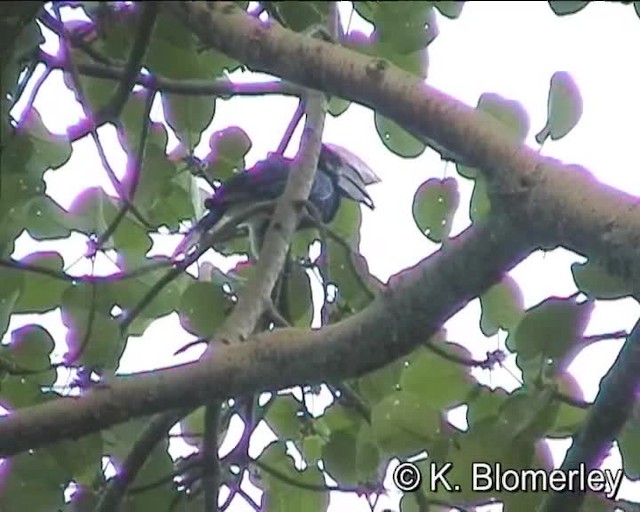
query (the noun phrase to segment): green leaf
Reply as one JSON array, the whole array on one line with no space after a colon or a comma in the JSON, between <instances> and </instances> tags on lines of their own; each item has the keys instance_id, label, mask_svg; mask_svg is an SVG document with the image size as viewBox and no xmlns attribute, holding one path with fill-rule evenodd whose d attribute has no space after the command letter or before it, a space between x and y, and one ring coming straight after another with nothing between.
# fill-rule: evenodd
<instances>
[{"instance_id":1,"label":"green leaf","mask_svg":"<svg viewBox=\"0 0 640 512\"><path fill-rule=\"evenodd\" d=\"M588 410L571 405L563 401L559 403L559 406L554 424L546 433L546 436L552 438L564 438L575 435L582 425L586 417ZM580 386L574 377L570 374L565 372L559 375L556 380L558 387L558 391L565 396L569 396L579 400L583 399L583 395Z\"/></svg>"},{"instance_id":2,"label":"green leaf","mask_svg":"<svg viewBox=\"0 0 640 512\"><path fill-rule=\"evenodd\" d=\"M413 199L413 204L412 208L414 220L422 233L433 242L440 243L450 235L454 215L458 207L460 199L457 180L450 178L439 179L430 178L418 187Z\"/></svg>"},{"instance_id":3,"label":"green leaf","mask_svg":"<svg viewBox=\"0 0 640 512\"><path fill-rule=\"evenodd\" d=\"M11 458L8 474L3 477L3 487L0 496L0 509L10 511L49 512L61 509L64 505L64 490L71 475L60 466L52 457L43 450L24 453Z\"/></svg>"},{"instance_id":4,"label":"green leaf","mask_svg":"<svg viewBox=\"0 0 640 512\"><path fill-rule=\"evenodd\" d=\"M77 439L61 441L52 445L47 446L46 450L57 462L62 467L72 476L77 483L85 483L90 485L97 472L101 471L102 465L101 461L102 453L102 436L98 433L94 433Z\"/></svg>"},{"instance_id":5,"label":"green leaf","mask_svg":"<svg viewBox=\"0 0 640 512\"><path fill-rule=\"evenodd\" d=\"M406 391L399 391L388 396L372 408L372 426L379 445L386 453L401 457L414 454L422 451L427 443L440 429L442 425L442 419L441 412L431 406L419 395Z\"/></svg>"},{"instance_id":6,"label":"green leaf","mask_svg":"<svg viewBox=\"0 0 640 512\"><path fill-rule=\"evenodd\" d=\"M625 475L628 479L636 480L640 478L640 416L637 414L626 423L618 437L618 444L620 449Z\"/></svg>"},{"instance_id":7,"label":"green leaf","mask_svg":"<svg viewBox=\"0 0 640 512\"><path fill-rule=\"evenodd\" d=\"M374 404L391 394L396 392L398 388L404 366L404 362L399 360L387 364L381 368L366 374L356 380L358 391L367 402Z\"/></svg>"},{"instance_id":8,"label":"green leaf","mask_svg":"<svg viewBox=\"0 0 640 512\"><path fill-rule=\"evenodd\" d=\"M37 240L48 240L67 237L71 234L71 230L81 228L81 223L76 220L75 216L71 215L48 196L40 196L34 198L29 204L29 210L26 216L24 226L31 237Z\"/></svg>"},{"instance_id":9,"label":"green leaf","mask_svg":"<svg viewBox=\"0 0 640 512\"><path fill-rule=\"evenodd\" d=\"M509 331L518 324L523 315L524 307L524 303L522 293L516 281L507 274L501 282L492 287L480 297L480 302L482 310L480 325L482 331L485 336L490 337L496 334L500 328Z\"/></svg>"},{"instance_id":10,"label":"green leaf","mask_svg":"<svg viewBox=\"0 0 640 512\"><path fill-rule=\"evenodd\" d=\"M68 285L67 281L47 275L36 273L30 273L25 276L24 286L15 306L14 313L42 313L55 308L59 306L62 294ZM48 269L57 273L62 274L64 267L64 263L60 254L52 251L32 253L21 260L24 264Z\"/></svg>"},{"instance_id":11,"label":"green leaf","mask_svg":"<svg viewBox=\"0 0 640 512\"><path fill-rule=\"evenodd\" d=\"M512 137L514 141L519 143L523 142L526 138L530 128L530 123L528 113L521 103L516 101L507 99L495 93L483 93L479 99L476 108L477 110L490 115L494 119L499 122L505 127L505 133ZM456 161L457 172L462 176L471 179L475 179L479 170L475 168L469 167Z\"/></svg>"},{"instance_id":12,"label":"green leaf","mask_svg":"<svg viewBox=\"0 0 640 512\"><path fill-rule=\"evenodd\" d=\"M178 310L181 325L189 332L197 336L208 338L212 337L225 319L226 311L230 303L221 286L210 282L194 282L186 288L179 301Z\"/></svg>"},{"instance_id":13,"label":"green leaf","mask_svg":"<svg viewBox=\"0 0 640 512\"><path fill-rule=\"evenodd\" d=\"M473 380L467 368L460 364L446 359L425 348L420 348L412 356L408 364L404 367L400 381L401 390L423 397L424 403L436 409L442 410L457 406L464 402L467 394L473 386ZM471 359L471 354L464 348L456 344L442 343L440 348L458 359Z\"/></svg>"},{"instance_id":14,"label":"green leaf","mask_svg":"<svg viewBox=\"0 0 640 512\"><path fill-rule=\"evenodd\" d=\"M196 79L215 78L221 76L225 70L230 72L239 66L237 62L216 51L208 50L204 51L192 32L182 25L177 25L173 17L167 13L160 13L145 57L145 65L151 73L174 79Z\"/></svg>"},{"instance_id":15,"label":"green leaf","mask_svg":"<svg viewBox=\"0 0 640 512\"><path fill-rule=\"evenodd\" d=\"M502 407L509 395L505 390L500 388L492 389L480 384L477 384L471 393L468 404L467 421L470 429L475 426L487 421L498 417Z\"/></svg>"},{"instance_id":16,"label":"green leaf","mask_svg":"<svg viewBox=\"0 0 640 512\"><path fill-rule=\"evenodd\" d=\"M500 419L508 428L510 438L504 440L508 442L513 439L526 440L534 444L541 437L545 436L547 432L555 423L560 403L555 398L555 390L553 386L533 389L522 388L510 395L503 405L500 411Z\"/></svg>"},{"instance_id":17,"label":"green leaf","mask_svg":"<svg viewBox=\"0 0 640 512\"><path fill-rule=\"evenodd\" d=\"M536 140L539 144L543 144L548 137L552 140L557 140L567 135L576 125L582 116L583 108L583 101L578 87L571 75L563 71L557 71L552 75L548 97L547 112L547 122L544 128L535 136Z\"/></svg>"},{"instance_id":18,"label":"green leaf","mask_svg":"<svg viewBox=\"0 0 640 512\"><path fill-rule=\"evenodd\" d=\"M271 3L270 7L275 8L288 27L292 30L299 32L303 31L315 25L326 25L326 20L328 13L328 5L326 2L312 1L304 2L285 2Z\"/></svg>"},{"instance_id":19,"label":"green leaf","mask_svg":"<svg viewBox=\"0 0 640 512\"><path fill-rule=\"evenodd\" d=\"M96 367L110 369L116 369L124 348L125 342L120 333L118 322L111 316L110 312L114 304L107 287L85 283L70 285L61 298L61 314L64 325L69 329L66 339L69 349L66 359L90 367Z\"/></svg>"},{"instance_id":20,"label":"green leaf","mask_svg":"<svg viewBox=\"0 0 640 512\"><path fill-rule=\"evenodd\" d=\"M15 270L0 267L0 341L8 328L10 317L12 313L24 286L25 277L25 273Z\"/></svg>"},{"instance_id":21,"label":"green leaf","mask_svg":"<svg viewBox=\"0 0 640 512\"><path fill-rule=\"evenodd\" d=\"M549 0L549 4L551 8L556 15L560 16L577 13L585 7L590 2L582 0L577 1L567 0L553 1L555 0Z\"/></svg>"},{"instance_id":22,"label":"green leaf","mask_svg":"<svg viewBox=\"0 0 640 512\"><path fill-rule=\"evenodd\" d=\"M315 421L315 430L324 435L328 435L330 431L346 429L356 429L364 419L351 408L344 406L338 402L334 402L323 415Z\"/></svg>"},{"instance_id":23,"label":"green leaf","mask_svg":"<svg viewBox=\"0 0 640 512\"><path fill-rule=\"evenodd\" d=\"M534 358L539 355L548 358L561 358L579 341L587 325L594 307L594 301L578 303L573 298L567 299L551 297L528 310L514 331L510 332L506 342L508 348L526 360Z\"/></svg>"},{"instance_id":24,"label":"green leaf","mask_svg":"<svg viewBox=\"0 0 640 512\"><path fill-rule=\"evenodd\" d=\"M632 284L616 276L610 274L600 266L590 261L582 263L573 263L571 266L572 274L577 287L581 291L591 298L603 300L613 300L625 297L632 294Z\"/></svg>"},{"instance_id":25,"label":"green leaf","mask_svg":"<svg viewBox=\"0 0 640 512\"><path fill-rule=\"evenodd\" d=\"M350 107L351 103L350 101L334 96L329 100L327 111L334 117L338 117L344 113Z\"/></svg>"},{"instance_id":26,"label":"green leaf","mask_svg":"<svg viewBox=\"0 0 640 512\"><path fill-rule=\"evenodd\" d=\"M215 98L208 96L189 96L166 93L162 95L162 102L165 115L168 123L174 131L179 139L191 150L198 144L201 134L211 122L214 116L216 103Z\"/></svg>"},{"instance_id":27,"label":"green leaf","mask_svg":"<svg viewBox=\"0 0 640 512\"><path fill-rule=\"evenodd\" d=\"M183 440L187 443L193 446L200 446L202 443L202 437L204 434L204 420L206 408L207 407L203 406L195 409L195 410L180 421L180 429Z\"/></svg>"},{"instance_id":28,"label":"green leaf","mask_svg":"<svg viewBox=\"0 0 640 512\"><path fill-rule=\"evenodd\" d=\"M311 465L317 462L322 456L322 452L324 445L325 447L326 442L321 436L317 435L308 435L303 438L302 445L302 452L307 463Z\"/></svg>"},{"instance_id":29,"label":"green leaf","mask_svg":"<svg viewBox=\"0 0 640 512\"><path fill-rule=\"evenodd\" d=\"M358 433L356 443L356 468L359 481L369 482L376 481L381 462L381 454L377 444L375 434L371 426L367 423L363 423Z\"/></svg>"},{"instance_id":30,"label":"green leaf","mask_svg":"<svg viewBox=\"0 0 640 512\"><path fill-rule=\"evenodd\" d=\"M300 415L303 410L302 404L292 395L281 395L275 397L270 405L265 418L269 426L276 434L281 439L296 439L300 437L300 432L301 424Z\"/></svg>"},{"instance_id":31,"label":"green leaf","mask_svg":"<svg viewBox=\"0 0 640 512\"><path fill-rule=\"evenodd\" d=\"M15 409L29 406L44 402L49 398L42 391L42 387L51 387L56 380L56 371L51 367L50 355L54 347L53 339L47 330L38 325L31 324L15 330L11 333L11 343L7 346L0 346L0 366L17 370L16 374L10 374L3 377L1 389L1 397L6 406Z\"/></svg>"},{"instance_id":32,"label":"green leaf","mask_svg":"<svg viewBox=\"0 0 640 512\"><path fill-rule=\"evenodd\" d=\"M174 489L174 483L170 480L166 479L166 475L170 474L175 469L172 460L167 451L166 437L162 443L158 444L147 458L142 468L132 484L134 487L153 486L145 492L131 493L123 500L125 510L137 511L138 510L160 510L167 507L167 503L175 502L176 495Z\"/></svg>"},{"instance_id":33,"label":"green leaf","mask_svg":"<svg viewBox=\"0 0 640 512\"><path fill-rule=\"evenodd\" d=\"M482 175L477 175L475 182L470 204L470 217L473 222L478 222L484 218L489 214L491 207L490 199L488 195L486 181Z\"/></svg>"},{"instance_id":34,"label":"green leaf","mask_svg":"<svg viewBox=\"0 0 640 512\"><path fill-rule=\"evenodd\" d=\"M523 142L527 137L530 127L530 122L528 114L523 105L518 101L506 99L499 95L494 93L483 93L480 97L476 108L479 110L489 114L495 119L504 125L508 134L517 142Z\"/></svg>"},{"instance_id":35,"label":"green leaf","mask_svg":"<svg viewBox=\"0 0 640 512\"><path fill-rule=\"evenodd\" d=\"M377 53L387 58L392 54L405 55L424 49L431 43L437 34L436 20L434 15L432 2L394 1L396 2L355 2L354 7L360 15L375 26L374 39L380 44L386 46L389 50Z\"/></svg>"},{"instance_id":36,"label":"green leaf","mask_svg":"<svg viewBox=\"0 0 640 512\"><path fill-rule=\"evenodd\" d=\"M464 3L463 1L434 1L434 7L444 16L450 19L455 19L459 17L463 9Z\"/></svg>"},{"instance_id":37,"label":"green leaf","mask_svg":"<svg viewBox=\"0 0 640 512\"><path fill-rule=\"evenodd\" d=\"M293 466L293 461L286 455L284 445L280 443L273 443L262 453L259 459L261 463L283 475L294 482L299 482L299 485L288 483L266 471L263 472L265 487L265 493L262 505L265 510L276 510L280 512L316 511L325 510L329 503L329 495L328 491L320 492L302 487L304 485L319 487L326 486L321 471L313 466L309 466L303 471L296 470Z\"/></svg>"},{"instance_id":38,"label":"green leaf","mask_svg":"<svg viewBox=\"0 0 640 512\"><path fill-rule=\"evenodd\" d=\"M29 137L32 142L32 151L30 155L29 164L40 170L37 172L43 172L49 169L58 169L70 159L72 149L69 140L65 137L53 135L45 126L38 111L34 108L30 108L24 114L21 123L21 130L28 133Z\"/></svg>"},{"instance_id":39,"label":"green leaf","mask_svg":"<svg viewBox=\"0 0 640 512\"><path fill-rule=\"evenodd\" d=\"M204 170L207 175L213 180L219 180L224 181L245 168L245 157L251 148L252 144L251 140L245 131L238 127L232 126L225 129L214 132L209 139L209 143L210 151L204 160L207 165Z\"/></svg>"},{"instance_id":40,"label":"green leaf","mask_svg":"<svg viewBox=\"0 0 640 512\"><path fill-rule=\"evenodd\" d=\"M133 260L122 267L123 272L134 270L138 268L151 267L156 270L140 273L136 278L120 279L116 278L103 285L108 287L109 293L114 302L120 306L125 312L130 310L137 306L142 299L156 284L165 274L171 266L170 260L165 257L155 257L146 259ZM161 291L154 296L153 300L142 309L138 315L139 319L154 319L168 314L176 308L181 296L188 284L194 282L193 277L183 274L170 283L163 287ZM128 334L133 334L131 327ZM161 262L167 265L160 266Z\"/></svg>"},{"instance_id":41,"label":"green leaf","mask_svg":"<svg viewBox=\"0 0 640 512\"><path fill-rule=\"evenodd\" d=\"M309 327L313 317L313 309L311 287L307 273L301 265L294 263L291 267L291 271L287 278L287 289L288 305L289 321L297 326L304 327Z\"/></svg>"},{"instance_id":42,"label":"green leaf","mask_svg":"<svg viewBox=\"0 0 640 512\"><path fill-rule=\"evenodd\" d=\"M332 478L344 485L353 485L357 484L358 478L358 470L356 460L356 433L350 430L339 430L332 432L330 438L323 448L322 453L322 457L327 471Z\"/></svg>"},{"instance_id":43,"label":"green leaf","mask_svg":"<svg viewBox=\"0 0 640 512\"><path fill-rule=\"evenodd\" d=\"M384 117L376 112L374 115L374 120L377 132L384 145L392 152L404 158L414 158L423 153L426 147L425 144L406 131L393 121Z\"/></svg>"}]
</instances>

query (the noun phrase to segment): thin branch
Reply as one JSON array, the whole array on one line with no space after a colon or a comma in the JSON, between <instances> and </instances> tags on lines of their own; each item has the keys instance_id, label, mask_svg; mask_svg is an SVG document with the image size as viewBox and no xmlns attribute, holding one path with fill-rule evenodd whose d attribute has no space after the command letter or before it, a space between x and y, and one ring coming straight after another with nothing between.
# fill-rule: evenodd
<instances>
[{"instance_id":1,"label":"thin branch","mask_svg":"<svg viewBox=\"0 0 640 512\"><path fill-rule=\"evenodd\" d=\"M93 512L111 512L119 509L119 506L127 491L154 448L171 427L188 412L183 409L156 416L146 427L141 434L116 474L108 483L108 487Z\"/></svg>"},{"instance_id":2,"label":"thin branch","mask_svg":"<svg viewBox=\"0 0 640 512\"><path fill-rule=\"evenodd\" d=\"M285 150L289 144L291 139L305 112L304 101L301 97L294 113L276 150L276 154L283 155Z\"/></svg>"},{"instance_id":3,"label":"thin branch","mask_svg":"<svg viewBox=\"0 0 640 512\"><path fill-rule=\"evenodd\" d=\"M61 50L63 54L63 59L69 64L69 71L77 94L78 100L89 124L89 133L92 137L96 146L102 164L112 185L123 201L128 202L127 196L108 161L97 131L96 125L101 123L96 123L93 118L84 93L77 69L71 54L67 36L60 39L61 45ZM150 224L143 217L134 205L130 204L129 208L133 215L147 228L151 228ZM54 3L54 9L59 12L59 7ZM57 12L59 19L60 14Z\"/></svg>"},{"instance_id":4,"label":"thin branch","mask_svg":"<svg viewBox=\"0 0 640 512\"><path fill-rule=\"evenodd\" d=\"M131 91L135 84L136 78L140 73L142 64L151 36L155 23L159 8L158 2L154 1L150 1L142 4L140 8L142 10L137 34L131 50L118 87L114 92L110 100L101 111L97 114L97 118L113 122L118 119Z\"/></svg>"},{"instance_id":5,"label":"thin branch","mask_svg":"<svg viewBox=\"0 0 640 512\"><path fill-rule=\"evenodd\" d=\"M72 283L76 282L97 283L118 281L137 278L147 273L171 266L175 263L172 260L168 259L151 263L128 272L120 272L104 276L73 276L61 271L57 271L53 269L23 262L24 261L9 259L0 259L0 267L10 268L47 276L55 279Z\"/></svg>"},{"instance_id":6,"label":"thin branch","mask_svg":"<svg viewBox=\"0 0 640 512\"><path fill-rule=\"evenodd\" d=\"M204 491L204 512L218 512L218 499L221 473L218 454L221 407L221 402L216 402L206 406L205 411L204 426L205 430L202 449L203 461L203 478L202 476Z\"/></svg>"},{"instance_id":7,"label":"thin branch","mask_svg":"<svg viewBox=\"0 0 640 512\"><path fill-rule=\"evenodd\" d=\"M64 439L73 439L133 418L177 408L198 406L213 400L245 395L267 389L281 389L299 385L339 381L360 376L409 353L423 340L432 337L444 322L502 278L506 272L525 259L532 249L523 233L503 218L490 216L450 240L448 244L412 267L391 278L383 292L363 310L343 320L317 330L286 328L251 336L250 342L225 345L222 337L208 347L210 357L173 367L111 378L108 386L92 390L80 397L61 398L18 410L0 418L0 457L6 457ZM240 329L247 326L242 317L236 320ZM239 310L240 302L225 323Z\"/></svg>"},{"instance_id":8,"label":"thin branch","mask_svg":"<svg viewBox=\"0 0 640 512\"><path fill-rule=\"evenodd\" d=\"M302 136L300 149L288 177L284 192L279 199L267 231L256 268L239 297L238 302L218 336L219 340L243 340L251 335L268 302L285 260L292 237L298 225L299 207L298 202L307 200L316 172L326 109L326 101L320 93L309 93L310 95L305 107L307 116ZM210 354L211 344L204 355Z\"/></svg>"},{"instance_id":9,"label":"thin branch","mask_svg":"<svg viewBox=\"0 0 640 512\"><path fill-rule=\"evenodd\" d=\"M84 34L73 32L67 32L70 41L73 46L78 48L95 61L107 65L114 65L117 63L114 60L98 51L89 43L84 40ZM47 28L61 38L65 36L65 28L64 24L49 14L46 10L42 9L37 19Z\"/></svg>"},{"instance_id":10,"label":"thin branch","mask_svg":"<svg viewBox=\"0 0 640 512\"><path fill-rule=\"evenodd\" d=\"M579 432L573 437L573 441L560 468L565 474L584 465L587 472L600 465L611 445L633 412L637 399L637 391L640 386L640 320L638 320L624 344L615 361L603 379L599 391ZM573 512L579 510L585 497L585 490L574 484L572 492L556 492L552 491L541 510L545 512Z\"/></svg>"},{"instance_id":11,"label":"thin branch","mask_svg":"<svg viewBox=\"0 0 640 512\"><path fill-rule=\"evenodd\" d=\"M354 493L358 493L362 490L358 487L342 486L335 486L312 484L299 481L272 467L256 459L253 463L262 470L278 479L284 483L297 488L309 491L318 492L329 492L336 491L348 493L349 492Z\"/></svg>"},{"instance_id":12,"label":"thin branch","mask_svg":"<svg viewBox=\"0 0 640 512\"><path fill-rule=\"evenodd\" d=\"M156 75L138 74L135 78L135 84L151 90L179 95L200 96L219 96L223 97L240 96L255 96L272 95L299 96L303 90L300 86L277 80L247 83L235 83L226 78L214 79L171 79ZM77 62L76 66L78 71L81 75L104 79L121 80L124 75L124 70L122 66L83 62ZM40 50L37 57L42 62L51 70L60 70L69 71L69 65L62 59L56 56L48 54Z\"/></svg>"},{"instance_id":13,"label":"thin branch","mask_svg":"<svg viewBox=\"0 0 640 512\"><path fill-rule=\"evenodd\" d=\"M141 133L137 152L134 158L132 173L131 184L127 195L127 199L120 208L113 220L106 230L99 238L96 245L100 248L110 238L126 215L133 203L139 182L144 159L149 127L151 121L150 116L154 95L153 91L148 91L143 114Z\"/></svg>"}]
</instances>

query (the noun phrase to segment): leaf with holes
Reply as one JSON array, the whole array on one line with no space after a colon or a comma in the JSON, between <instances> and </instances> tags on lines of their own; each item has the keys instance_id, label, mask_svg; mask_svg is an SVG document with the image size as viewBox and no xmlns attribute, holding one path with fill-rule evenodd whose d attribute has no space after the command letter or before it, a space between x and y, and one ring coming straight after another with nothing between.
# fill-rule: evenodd
<instances>
[{"instance_id":1,"label":"leaf with holes","mask_svg":"<svg viewBox=\"0 0 640 512\"><path fill-rule=\"evenodd\" d=\"M422 154L426 148L425 144L417 139L393 121L375 112L374 117L375 127L380 138L383 143L389 150L398 155L405 158L414 158Z\"/></svg>"},{"instance_id":2,"label":"leaf with holes","mask_svg":"<svg viewBox=\"0 0 640 512\"><path fill-rule=\"evenodd\" d=\"M411 455L422 450L427 442L441 430L443 421L441 411L432 407L419 395L406 391L398 391L388 396L372 408L372 425L378 444L385 453L400 457Z\"/></svg>"},{"instance_id":3,"label":"leaf with holes","mask_svg":"<svg viewBox=\"0 0 640 512\"><path fill-rule=\"evenodd\" d=\"M412 356L407 365L403 369L399 387L404 391L411 392L419 396L423 396L425 403L436 409L444 409L457 406L464 402L467 395L473 387L473 381L467 367L461 364L442 357L427 348L419 348ZM471 354L465 348L458 345L447 343L441 343L438 348L459 360L462 359L471 360Z\"/></svg>"},{"instance_id":4,"label":"leaf with holes","mask_svg":"<svg viewBox=\"0 0 640 512\"><path fill-rule=\"evenodd\" d=\"M418 188L414 196L412 209L415 222L422 233L433 242L440 243L450 235L454 215L459 205L460 199L457 180L450 178L440 179L430 178Z\"/></svg>"}]
</instances>

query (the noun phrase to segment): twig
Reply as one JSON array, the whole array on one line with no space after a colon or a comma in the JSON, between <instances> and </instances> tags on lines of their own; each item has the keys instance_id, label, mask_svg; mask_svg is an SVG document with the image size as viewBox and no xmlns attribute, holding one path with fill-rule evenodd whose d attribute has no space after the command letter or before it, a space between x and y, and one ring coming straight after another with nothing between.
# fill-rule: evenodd
<instances>
[{"instance_id":1,"label":"twig","mask_svg":"<svg viewBox=\"0 0 640 512\"><path fill-rule=\"evenodd\" d=\"M304 100L301 98L291 119L279 144L276 150L276 154L283 155L292 137L304 114L305 109L304 104Z\"/></svg>"},{"instance_id":2,"label":"twig","mask_svg":"<svg viewBox=\"0 0 640 512\"><path fill-rule=\"evenodd\" d=\"M117 473L109 482L106 490L93 512L109 512L117 510L129 487L136 477L152 451L159 441L176 422L186 415L187 410L183 409L158 415L148 424L134 444L130 452Z\"/></svg>"},{"instance_id":3,"label":"twig","mask_svg":"<svg viewBox=\"0 0 640 512\"><path fill-rule=\"evenodd\" d=\"M220 463L218 455L220 416L221 414L221 402L216 402L206 406L205 411L204 426L205 430L202 449L204 474L203 472L204 500L205 512L218 512L218 499L221 473L220 470Z\"/></svg>"},{"instance_id":4,"label":"twig","mask_svg":"<svg viewBox=\"0 0 640 512\"><path fill-rule=\"evenodd\" d=\"M97 132L96 123L92 118L91 114L73 58L69 48L68 39L66 36L67 32L65 29L65 37L61 37L61 49L65 60L68 64L71 77L77 94L78 100L81 106L89 124L89 133L92 137L96 146L102 165L113 186L123 201L128 202L127 196L108 161L103 147ZM151 228L150 224L146 221L134 205L129 205L130 210L139 221L147 228ZM59 6L54 3L54 7L60 20Z\"/></svg>"},{"instance_id":5,"label":"twig","mask_svg":"<svg viewBox=\"0 0 640 512\"><path fill-rule=\"evenodd\" d=\"M114 92L110 100L101 111L97 114L97 118L113 122L119 117L131 91L135 84L136 78L140 72L143 59L146 52L155 23L159 8L158 2L154 1L150 1L142 4L141 9L142 11L137 34L118 87Z\"/></svg>"},{"instance_id":6,"label":"twig","mask_svg":"<svg viewBox=\"0 0 640 512\"><path fill-rule=\"evenodd\" d=\"M175 264L170 260L155 262L133 270L130 272L121 272L112 274L105 276L72 276L64 272L23 262L19 260L8 259L0 259L0 267L10 268L48 276L55 279L72 283L76 282L95 283L110 282L137 278L145 274Z\"/></svg>"},{"instance_id":7,"label":"twig","mask_svg":"<svg viewBox=\"0 0 640 512\"><path fill-rule=\"evenodd\" d=\"M153 103L154 95L152 91L148 91L143 114L142 125L140 139L132 170L132 174L131 185L128 192L127 199L120 208L114 219L103 234L99 238L96 246L101 247L115 231L128 212L130 207L133 203L134 197L138 187L143 164L150 122L150 114Z\"/></svg>"},{"instance_id":8,"label":"twig","mask_svg":"<svg viewBox=\"0 0 640 512\"><path fill-rule=\"evenodd\" d=\"M303 89L296 85L281 80L247 83L234 83L226 78L216 79L172 79L154 75L140 74L135 77L135 84L151 90L179 95L200 96L219 96L223 97L240 96L255 96L272 95L297 96L301 94ZM78 62L75 66L81 75L104 79L121 80L124 74L124 70L122 66L83 62ZM69 71L69 65L65 64L64 60L56 56L48 54L40 50L37 55L38 60L44 63L49 69Z\"/></svg>"}]
</instances>

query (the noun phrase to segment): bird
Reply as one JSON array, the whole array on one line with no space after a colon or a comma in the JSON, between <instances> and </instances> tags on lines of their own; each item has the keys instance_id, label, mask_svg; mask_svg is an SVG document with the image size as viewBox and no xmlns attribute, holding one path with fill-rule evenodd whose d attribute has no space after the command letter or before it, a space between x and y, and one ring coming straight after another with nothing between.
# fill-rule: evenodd
<instances>
[{"instance_id":1,"label":"bird","mask_svg":"<svg viewBox=\"0 0 640 512\"><path fill-rule=\"evenodd\" d=\"M247 209L250 205L262 202L277 200L284 191L290 171L293 167L293 159L271 152L266 158L258 162L251 168L236 174L221 184L214 194L205 200L204 205L207 212L186 235L174 251L173 258L186 254L201 242L204 235L213 232L220 222L233 216L242 208ZM371 168L357 156L345 148L336 144L322 143L316 172L309 196L309 202L314 205L321 222L328 224L335 218L342 200L347 199L363 204L372 210L376 207L365 187L381 181ZM262 240L270 221L269 215L262 212L256 214L243 223L249 230L252 251L257 259ZM302 221L297 229L304 229L314 224Z\"/></svg>"}]
</instances>

